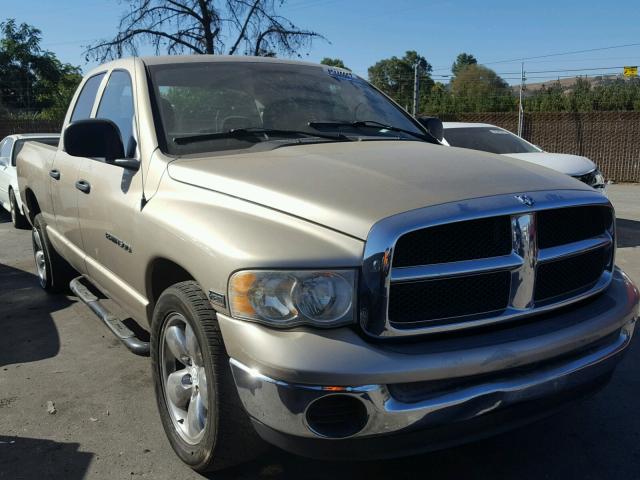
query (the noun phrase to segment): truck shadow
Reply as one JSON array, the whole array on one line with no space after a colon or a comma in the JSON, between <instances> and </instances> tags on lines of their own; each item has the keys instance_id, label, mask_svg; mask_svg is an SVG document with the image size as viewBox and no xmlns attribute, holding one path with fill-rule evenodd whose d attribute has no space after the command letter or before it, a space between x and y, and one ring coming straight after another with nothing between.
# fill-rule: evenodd
<instances>
[{"instance_id":1,"label":"truck shadow","mask_svg":"<svg viewBox=\"0 0 640 480\"><path fill-rule=\"evenodd\" d=\"M618 218L616 221L617 247L620 248L633 247L640 246L640 221Z\"/></svg>"},{"instance_id":2,"label":"truck shadow","mask_svg":"<svg viewBox=\"0 0 640 480\"><path fill-rule=\"evenodd\" d=\"M71 480L80 480L85 478L94 454L90 452L78 452L79 444L75 443L62 443L49 440L20 437L0 436L0 477L10 479L38 480L44 478L57 478Z\"/></svg>"},{"instance_id":3,"label":"truck shadow","mask_svg":"<svg viewBox=\"0 0 640 480\"><path fill-rule=\"evenodd\" d=\"M353 480L357 479L376 480L395 479L399 480L444 479L476 479L517 478L525 480L536 480L542 478L611 478L606 474L589 477L590 461L597 463L601 473L615 471L621 461L628 474L635 468L632 461L625 462L624 455L612 454L613 447L606 446L594 447L592 442L597 440L580 432L581 415L594 416L597 408L580 406L575 413L567 411L550 418L499 436L457 447L431 453L396 459L362 462L333 462L308 459L274 451L267 454L261 459L223 473L212 474L206 478L213 480L250 480L255 479L274 480L297 479L318 480ZM624 443L616 440L614 443L618 449ZM586 444L591 452L580 451Z\"/></svg>"},{"instance_id":4,"label":"truck shadow","mask_svg":"<svg viewBox=\"0 0 640 480\"><path fill-rule=\"evenodd\" d=\"M71 302L64 296L52 296L43 291L39 286L37 277L32 274L6 265L0 264L0 338L0 366L31 362L53 357L57 355L60 349L60 338L56 327L50 313L66 308Z\"/></svg>"}]
</instances>

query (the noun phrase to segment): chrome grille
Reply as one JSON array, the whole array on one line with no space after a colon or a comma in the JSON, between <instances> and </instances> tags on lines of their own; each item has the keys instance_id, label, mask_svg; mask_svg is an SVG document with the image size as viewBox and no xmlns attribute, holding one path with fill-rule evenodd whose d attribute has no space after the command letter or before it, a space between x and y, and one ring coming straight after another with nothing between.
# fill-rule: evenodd
<instances>
[{"instance_id":1,"label":"chrome grille","mask_svg":"<svg viewBox=\"0 0 640 480\"><path fill-rule=\"evenodd\" d=\"M478 199L426 208L386 219L375 225L367 241L363 270L360 313L361 323L367 333L377 336L403 336L456 330L510 320L543 312L583 299L604 289L610 283L614 253L613 209L605 196L585 191L556 191L528 194L535 202L532 207L523 205L512 195ZM477 244L468 252L433 253L469 243L474 235L467 233L465 240L455 239L461 232L475 232L487 253L479 256ZM499 227L505 217L509 229ZM508 252L504 248L505 239L499 235L507 236ZM487 242L488 236L493 236L495 242ZM424 242L414 246L411 241ZM412 253L404 254L405 247ZM427 260L431 263L415 263Z\"/></svg>"},{"instance_id":2,"label":"chrome grille","mask_svg":"<svg viewBox=\"0 0 640 480\"><path fill-rule=\"evenodd\" d=\"M586 206L570 208L553 209L537 213L539 227L538 232L538 242L541 249L579 241L599 235L606 231L612 224L612 210L605 206ZM571 228L566 227L571 224Z\"/></svg>"},{"instance_id":3,"label":"chrome grille","mask_svg":"<svg viewBox=\"0 0 640 480\"><path fill-rule=\"evenodd\" d=\"M510 276L508 271L500 271L481 274L416 282L392 283L390 288L388 317L391 322L405 325L411 323L417 323L454 317L463 317L479 313L484 314L503 311L508 307Z\"/></svg>"},{"instance_id":4,"label":"chrome grille","mask_svg":"<svg viewBox=\"0 0 640 480\"><path fill-rule=\"evenodd\" d=\"M467 221L432 227L408 233L399 238L396 244L393 261L394 267L403 267L417 265L434 264L476 259L509 254L511 250L511 244L510 235L511 229L509 216L500 216ZM444 244L448 248L441 248Z\"/></svg>"},{"instance_id":5,"label":"chrome grille","mask_svg":"<svg viewBox=\"0 0 640 480\"><path fill-rule=\"evenodd\" d=\"M550 301L590 289L599 280L609 261L610 248L603 247L566 258L541 264L537 269L534 300L537 303Z\"/></svg>"}]
</instances>

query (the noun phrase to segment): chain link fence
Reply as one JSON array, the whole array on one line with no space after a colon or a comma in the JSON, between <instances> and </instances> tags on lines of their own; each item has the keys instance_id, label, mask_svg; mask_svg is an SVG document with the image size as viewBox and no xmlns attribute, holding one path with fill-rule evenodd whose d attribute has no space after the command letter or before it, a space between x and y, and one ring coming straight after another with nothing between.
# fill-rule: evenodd
<instances>
[{"instance_id":1,"label":"chain link fence","mask_svg":"<svg viewBox=\"0 0 640 480\"><path fill-rule=\"evenodd\" d=\"M585 156L597 163L607 178L617 182L640 182L640 112L596 112L582 113L560 112L536 112L525 114L523 137L549 152L567 153ZM517 133L518 112L505 113L473 113L445 114L438 116L444 121L481 122L496 125ZM61 122L57 121L20 119L0 119L0 138L13 133L39 133L60 132Z\"/></svg>"},{"instance_id":2,"label":"chain link fence","mask_svg":"<svg viewBox=\"0 0 640 480\"><path fill-rule=\"evenodd\" d=\"M24 133L59 133L63 122L59 121L26 119L0 119L0 139L1 139L8 135Z\"/></svg>"}]
</instances>

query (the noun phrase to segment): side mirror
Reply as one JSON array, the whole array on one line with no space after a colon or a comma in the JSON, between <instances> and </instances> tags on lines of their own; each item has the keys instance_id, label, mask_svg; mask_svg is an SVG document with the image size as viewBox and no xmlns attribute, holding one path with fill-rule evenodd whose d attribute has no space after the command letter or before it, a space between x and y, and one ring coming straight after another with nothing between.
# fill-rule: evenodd
<instances>
[{"instance_id":1,"label":"side mirror","mask_svg":"<svg viewBox=\"0 0 640 480\"><path fill-rule=\"evenodd\" d=\"M420 124L422 124L429 133L441 143L444 138L444 131L443 124L441 120L435 117L420 117L417 119Z\"/></svg>"},{"instance_id":2,"label":"side mirror","mask_svg":"<svg viewBox=\"0 0 640 480\"><path fill-rule=\"evenodd\" d=\"M71 123L65 130L64 135L64 149L70 156L97 158L104 158L106 162L111 163L118 159L122 159L125 156L124 149L119 129L115 123L109 120L103 119L87 119Z\"/></svg>"}]
</instances>

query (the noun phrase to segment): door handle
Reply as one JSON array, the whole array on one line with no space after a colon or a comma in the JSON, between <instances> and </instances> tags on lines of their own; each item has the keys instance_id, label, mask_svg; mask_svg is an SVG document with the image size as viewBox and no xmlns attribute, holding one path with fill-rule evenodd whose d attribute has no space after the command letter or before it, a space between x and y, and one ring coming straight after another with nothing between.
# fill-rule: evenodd
<instances>
[{"instance_id":1,"label":"door handle","mask_svg":"<svg viewBox=\"0 0 640 480\"><path fill-rule=\"evenodd\" d=\"M75 187L82 192L87 194L90 192L91 188L90 183L84 180L80 180L75 183Z\"/></svg>"},{"instance_id":2,"label":"door handle","mask_svg":"<svg viewBox=\"0 0 640 480\"><path fill-rule=\"evenodd\" d=\"M61 176L60 172L59 171L54 169L49 172L50 177L51 177L56 180L59 180Z\"/></svg>"}]
</instances>

